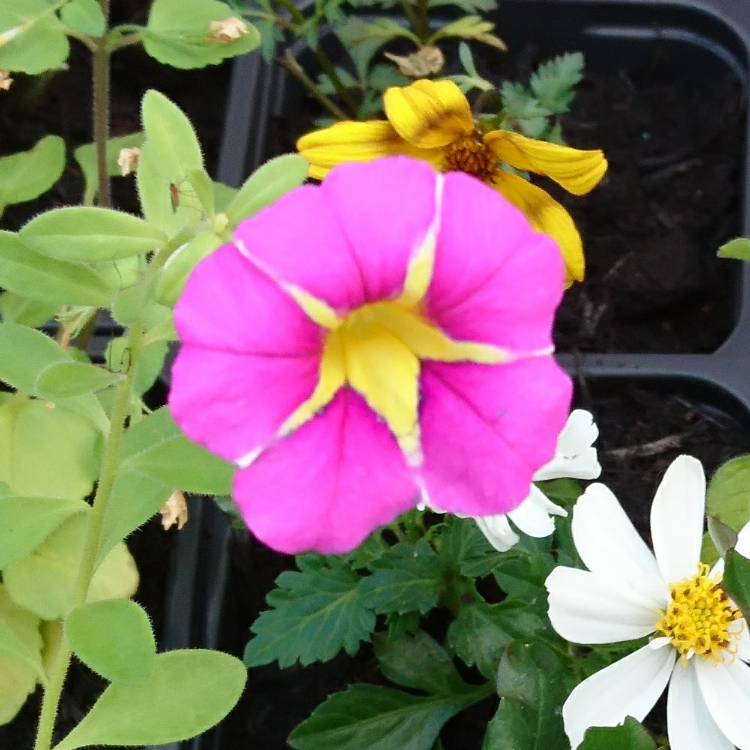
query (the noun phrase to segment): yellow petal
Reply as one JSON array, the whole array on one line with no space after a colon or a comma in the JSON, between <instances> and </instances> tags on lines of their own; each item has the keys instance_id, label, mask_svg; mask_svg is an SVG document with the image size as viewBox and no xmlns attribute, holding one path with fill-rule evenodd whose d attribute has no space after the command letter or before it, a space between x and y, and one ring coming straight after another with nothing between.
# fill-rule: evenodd
<instances>
[{"instance_id":1,"label":"yellow petal","mask_svg":"<svg viewBox=\"0 0 750 750\"><path fill-rule=\"evenodd\" d=\"M396 155L405 155L439 165L441 158L440 154L433 151L415 148L402 139L388 121L373 121L365 122L343 121L326 128L306 134L297 141L297 149L310 163L309 176L314 179L323 179L334 166L350 162L367 162L380 158Z\"/></svg>"},{"instance_id":2,"label":"yellow petal","mask_svg":"<svg viewBox=\"0 0 750 750\"><path fill-rule=\"evenodd\" d=\"M584 277L585 263L581 238L570 214L545 191L520 177L506 172L500 172L494 182L494 186L506 199L523 212L536 230L549 236L558 244L566 267L566 286L570 286L575 281L582 281Z\"/></svg>"},{"instance_id":3,"label":"yellow petal","mask_svg":"<svg viewBox=\"0 0 750 750\"><path fill-rule=\"evenodd\" d=\"M602 150L581 150L533 139L508 131L493 131L484 136L485 143L490 146L500 160L519 170L532 172L549 177L568 191L576 195L583 195L592 190L601 180L606 172L608 164Z\"/></svg>"},{"instance_id":4,"label":"yellow petal","mask_svg":"<svg viewBox=\"0 0 750 750\"><path fill-rule=\"evenodd\" d=\"M424 79L416 81L409 86L389 88L384 95L384 104L386 116L400 136L414 146L425 149L432 149L446 146L458 138L472 133L474 129L473 117L467 99L457 86L450 80L432 81Z\"/></svg>"}]
</instances>

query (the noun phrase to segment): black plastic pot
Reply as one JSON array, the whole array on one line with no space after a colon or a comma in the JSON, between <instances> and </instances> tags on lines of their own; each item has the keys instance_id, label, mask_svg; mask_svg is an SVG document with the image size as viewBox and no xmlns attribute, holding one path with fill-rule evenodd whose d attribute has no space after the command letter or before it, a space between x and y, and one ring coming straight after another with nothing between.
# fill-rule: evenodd
<instances>
[{"instance_id":1,"label":"black plastic pot","mask_svg":"<svg viewBox=\"0 0 750 750\"><path fill-rule=\"evenodd\" d=\"M547 55L576 49L584 52L588 68L612 69L657 47L669 52L663 74L678 79L711 80L730 73L747 93L750 76L750 3L743 0L649 0L503 0L498 11L498 29L511 48L533 28L533 39ZM735 295L733 331L713 353L698 354L623 353L560 355L559 359L579 381L614 386L640 381L654 388L685 393L708 410L731 415L750 431L750 265L737 264L733 287L726 292ZM230 529L225 517L213 504L193 500L191 522L178 538L167 595L167 625L161 641L164 649L191 646L214 647L220 645L228 574ZM303 111L304 96L280 68L264 65L257 55L235 61L218 174L219 180L238 186L249 172L273 154L273 118L283 112L288 116ZM749 166L747 146L741 168L741 233L750 234L750 193L745 188ZM189 743L190 750L230 750L221 741L221 728ZM750 141L750 120L745 120L745 147ZM715 253L715 247L705 247L705 253Z\"/></svg>"}]
</instances>

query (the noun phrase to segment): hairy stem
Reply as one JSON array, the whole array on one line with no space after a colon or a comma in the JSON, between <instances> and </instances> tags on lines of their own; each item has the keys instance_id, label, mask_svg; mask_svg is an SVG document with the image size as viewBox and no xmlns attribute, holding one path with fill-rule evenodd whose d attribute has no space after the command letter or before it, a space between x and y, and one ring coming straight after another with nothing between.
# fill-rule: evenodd
<instances>
[{"instance_id":1,"label":"hairy stem","mask_svg":"<svg viewBox=\"0 0 750 750\"><path fill-rule=\"evenodd\" d=\"M107 143L109 136L110 114L110 51L107 44L107 32L97 41L93 56L93 133L96 152L96 157L98 181L98 205L108 208L111 204L110 186L107 162ZM108 25L109 17L109 0L100 0L101 8Z\"/></svg>"},{"instance_id":2,"label":"hairy stem","mask_svg":"<svg viewBox=\"0 0 750 750\"><path fill-rule=\"evenodd\" d=\"M316 84L312 81L299 64L289 49L287 49L282 57L277 58L277 62L305 88L315 100L335 118L341 120L349 119L347 114L342 110L328 97L322 92Z\"/></svg>"}]
</instances>

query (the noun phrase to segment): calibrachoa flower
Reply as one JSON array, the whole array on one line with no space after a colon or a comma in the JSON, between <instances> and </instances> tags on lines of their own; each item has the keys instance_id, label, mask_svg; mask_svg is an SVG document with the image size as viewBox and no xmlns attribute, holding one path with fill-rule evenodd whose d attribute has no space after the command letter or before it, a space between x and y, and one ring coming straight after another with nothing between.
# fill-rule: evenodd
<instances>
[{"instance_id":1,"label":"calibrachoa flower","mask_svg":"<svg viewBox=\"0 0 750 750\"><path fill-rule=\"evenodd\" d=\"M566 284L583 279L585 267L581 238L569 213L545 191L503 167L507 165L519 170L543 175L550 178L575 195L585 195L598 184L606 172L607 163L601 150L581 150L537 140L506 130L482 131L474 120L468 100L451 80L418 80L408 86L389 88L384 95L384 106L387 120L366 122L344 121L299 138L297 148L310 163L310 177L323 178L332 167L341 163L367 161L389 155L402 154L426 161L442 172L462 171L477 177L498 191L525 214L534 227L553 238L562 252L566 267Z\"/></svg>"},{"instance_id":2,"label":"calibrachoa flower","mask_svg":"<svg viewBox=\"0 0 750 750\"><path fill-rule=\"evenodd\" d=\"M389 158L366 165L347 165L335 170L320 186L301 186L238 227L232 244L219 249L196 267L174 312L181 345L175 364L169 402L175 420L190 438L239 466L232 492L249 528L271 547L288 552L315 549L326 554L350 551L375 528L417 504L420 493L448 510L472 514L506 512L524 500L534 471L550 459L567 414L572 384L551 357L551 324L563 290L563 267L553 242L533 231L521 213L479 182L463 174L439 175L422 162Z\"/></svg>"},{"instance_id":3,"label":"calibrachoa flower","mask_svg":"<svg viewBox=\"0 0 750 750\"><path fill-rule=\"evenodd\" d=\"M598 429L590 412L583 410L574 410L570 415L566 424L559 436L554 458L534 474L534 481L568 478L589 480L597 478L602 471L593 445L598 436ZM500 552L509 551L519 540L519 536L511 526L509 520L523 532L532 537L541 538L551 535L555 528L553 516L567 516L565 509L550 501L541 489L532 483L528 496L517 508L506 514L475 517L475 521L491 545Z\"/></svg>"},{"instance_id":4,"label":"calibrachoa flower","mask_svg":"<svg viewBox=\"0 0 750 750\"><path fill-rule=\"evenodd\" d=\"M642 721L669 682L667 709L669 742L672 750L730 750L734 747L750 749L750 666L750 637L741 613L721 589L723 560L711 569L700 563L705 501L705 476L699 460L683 455L670 465L655 495L651 511L651 532L655 553L650 552L612 493L603 484L590 485L573 510L572 529L576 548L588 571L558 566L547 579L550 619L557 632L569 641L586 644L612 643L652 636L648 644L583 681L574 690L563 707L564 727L574 749L580 744L588 726L615 726L630 716ZM750 555L750 523L739 535L737 551Z\"/></svg>"}]
</instances>

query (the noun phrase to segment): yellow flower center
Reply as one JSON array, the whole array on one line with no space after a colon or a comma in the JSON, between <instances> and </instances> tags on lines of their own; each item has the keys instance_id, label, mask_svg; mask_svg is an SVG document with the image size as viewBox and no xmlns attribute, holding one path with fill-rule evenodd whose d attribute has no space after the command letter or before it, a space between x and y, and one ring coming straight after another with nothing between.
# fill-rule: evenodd
<instances>
[{"instance_id":1,"label":"yellow flower center","mask_svg":"<svg viewBox=\"0 0 750 750\"><path fill-rule=\"evenodd\" d=\"M667 608L656 626L656 631L670 639L672 645L686 661L695 655L717 663L721 662L726 652L735 654L742 627L731 628L732 624L742 618L742 613L734 607L721 587L720 580L708 577L708 565L701 564L695 576L670 586L671 598Z\"/></svg>"},{"instance_id":2,"label":"yellow flower center","mask_svg":"<svg viewBox=\"0 0 750 750\"><path fill-rule=\"evenodd\" d=\"M486 182L491 182L499 170L498 158L485 143L479 134L475 133L468 136L464 136L445 147L444 167L443 171L461 171L474 176Z\"/></svg>"}]
</instances>

